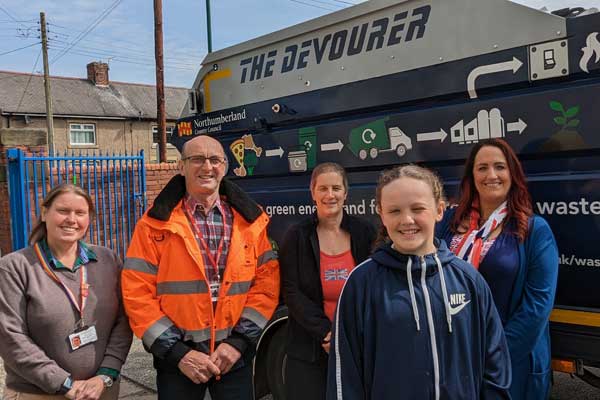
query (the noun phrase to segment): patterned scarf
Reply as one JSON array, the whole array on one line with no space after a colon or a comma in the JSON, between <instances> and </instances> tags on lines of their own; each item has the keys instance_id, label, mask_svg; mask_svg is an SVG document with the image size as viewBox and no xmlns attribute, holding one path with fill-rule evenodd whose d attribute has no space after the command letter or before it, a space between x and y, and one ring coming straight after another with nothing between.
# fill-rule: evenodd
<instances>
[{"instance_id":1,"label":"patterned scarf","mask_svg":"<svg viewBox=\"0 0 600 400\"><path fill-rule=\"evenodd\" d=\"M480 218L480 214L477 207L472 207L470 214L469 230L464 235L461 241L453 251L458 257L472 264L477 269L479 268L481 252L483 247L483 243L487 240L491 233L502 223L506 216L508 211L507 202L505 201L497 208L479 229L478 224Z\"/></svg>"}]
</instances>

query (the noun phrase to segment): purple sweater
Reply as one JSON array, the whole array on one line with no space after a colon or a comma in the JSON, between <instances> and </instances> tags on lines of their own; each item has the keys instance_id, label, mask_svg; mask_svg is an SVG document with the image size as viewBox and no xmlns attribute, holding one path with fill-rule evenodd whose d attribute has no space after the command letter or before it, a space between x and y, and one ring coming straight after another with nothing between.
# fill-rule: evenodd
<instances>
[{"instance_id":1,"label":"purple sweater","mask_svg":"<svg viewBox=\"0 0 600 400\"><path fill-rule=\"evenodd\" d=\"M86 266L88 274L89 294L84 312L85 324L95 326L98 338L96 342L72 351L67 338L73 331L79 315L62 288L45 273L31 247L9 254L0 259L0 355L3 359L6 372L6 386L13 390L30 393L46 393L53 394L59 391L67 376L71 375L74 380L87 379L95 375L100 366L120 370L130 349L132 334L121 302L120 279L121 262L112 250L97 246L89 246L97 256L97 261L90 261ZM62 269L54 271L79 299L81 274Z\"/></svg>"}]
</instances>

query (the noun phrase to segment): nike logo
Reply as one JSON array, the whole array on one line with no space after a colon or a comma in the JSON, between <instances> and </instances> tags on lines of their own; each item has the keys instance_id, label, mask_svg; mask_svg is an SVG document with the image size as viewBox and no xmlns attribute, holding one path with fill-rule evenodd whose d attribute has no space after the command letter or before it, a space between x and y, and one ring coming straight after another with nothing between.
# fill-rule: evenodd
<instances>
[{"instance_id":1,"label":"nike logo","mask_svg":"<svg viewBox=\"0 0 600 400\"><path fill-rule=\"evenodd\" d=\"M454 307L450 305L449 307L451 316L452 315L455 315L459 313L462 309L470 303L470 300L468 300L463 303L459 305Z\"/></svg>"}]
</instances>

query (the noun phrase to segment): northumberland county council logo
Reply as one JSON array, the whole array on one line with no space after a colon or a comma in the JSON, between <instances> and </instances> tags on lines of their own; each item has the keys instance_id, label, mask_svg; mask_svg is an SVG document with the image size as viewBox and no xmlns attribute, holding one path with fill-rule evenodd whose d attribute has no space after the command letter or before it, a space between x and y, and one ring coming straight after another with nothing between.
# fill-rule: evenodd
<instances>
[{"instance_id":1,"label":"northumberland county council logo","mask_svg":"<svg viewBox=\"0 0 600 400\"><path fill-rule=\"evenodd\" d=\"M181 122L177 125L178 131L178 135L179 137L184 136L191 136L192 134L192 127L191 122Z\"/></svg>"}]
</instances>

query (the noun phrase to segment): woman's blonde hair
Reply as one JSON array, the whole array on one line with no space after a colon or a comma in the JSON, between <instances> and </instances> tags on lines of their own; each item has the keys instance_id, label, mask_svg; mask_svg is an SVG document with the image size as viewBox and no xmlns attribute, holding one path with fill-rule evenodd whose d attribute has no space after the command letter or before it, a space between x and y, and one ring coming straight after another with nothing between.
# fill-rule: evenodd
<instances>
[{"instance_id":1,"label":"woman's blonde hair","mask_svg":"<svg viewBox=\"0 0 600 400\"><path fill-rule=\"evenodd\" d=\"M68 183L63 183L53 188L48 192L41 205L44 208L49 209L58 196L67 193L71 193L83 197L88 204L90 220L95 216L95 208L92 200L89 194L85 190L78 186ZM34 225L29 236L28 243L32 245L42 239L46 238L47 234L46 223L42 220L40 215Z\"/></svg>"}]
</instances>

